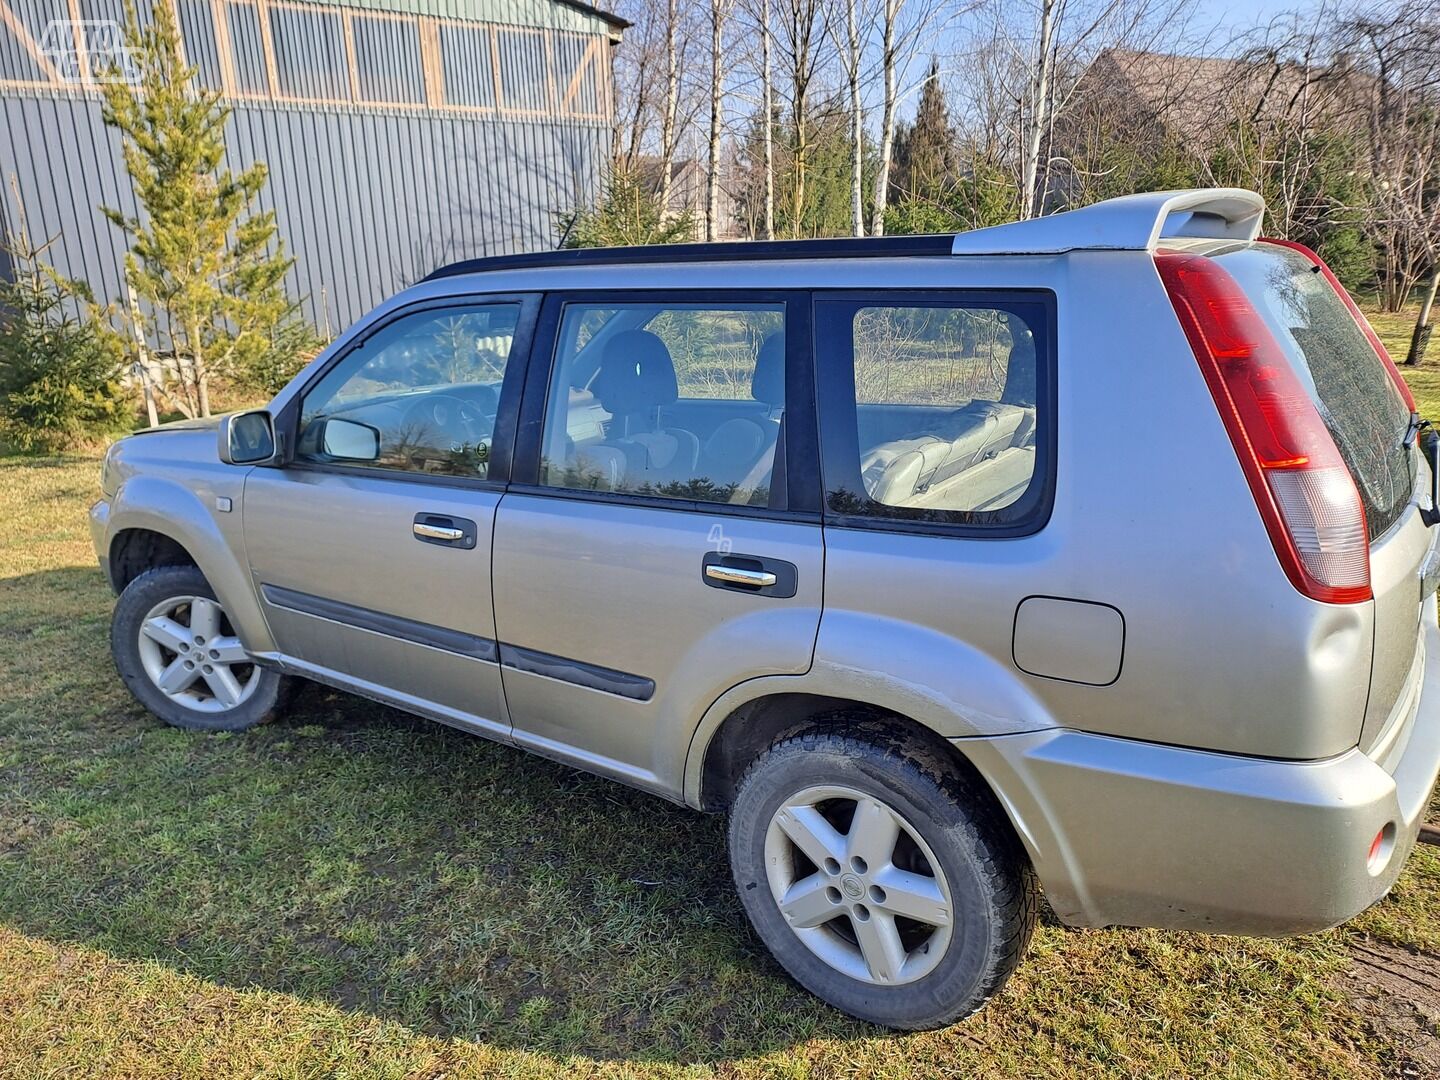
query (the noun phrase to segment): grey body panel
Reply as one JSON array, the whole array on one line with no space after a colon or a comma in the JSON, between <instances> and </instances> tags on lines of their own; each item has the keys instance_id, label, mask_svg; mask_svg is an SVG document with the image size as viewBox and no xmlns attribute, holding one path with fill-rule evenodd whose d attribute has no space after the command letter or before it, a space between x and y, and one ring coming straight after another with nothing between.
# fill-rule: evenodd
<instances>
[{"instance_id":1,"label":"grey body panel","mask_svg":"<svg viewBox=\"0 0 1440 1080\"><path fill-rule=\"evenodd\" d=\"M1078 926L1127 925L1277 935L1311 932L1340 923L1375 903L1393 886L1413 846L1440 769L1440 671L1432 662L1403 727L1403 738L1386 760L1376 760L1356 749L1316 762L1286 762L1230 756L1060 731L965 743L959 747L998 791L1031 857L1051 905L1063 922ZM1394 849L1378 872L1368 872L1364 860L1375 835L1388 824L1395 826ZM1423 649L1433 655L1440 647L1434 598L1425 604Z\"/></svg>"},{"instance_id":2,"label":"grey body panel","mask_svg":"<svg viewBox=\"0 0 1440 1080\"><path fill-rule=\"evenodd\" d=\"M1435 532L1424 525L1418 512L1412 508L1388 534L1372 545L1370 554L1375 628L1374 664L1360 744L1367 752L1383 740L1388 729L1401 718L1397 712L1403 705L1419 651L1422 591L1417 571L1435 540Z\"/></svg>"},{"instance_id":3,"label":"grey body panel","mask_svg":"<svg viewBox=\"0 0 1440 1080\"><path fill-rule=\"evenodd\" d=\"M495 653L477 647L476 642L493 643L496 636L490 593L490 538L499 492L482 488L418 483L403 477L360 476L297 468L252 470L245 488L244 518L252 577L279 653L352 679L374 682L471 718L475 725L503 738L509 727ZM465 518L477 522L477 545L467 550L420 543L412 532L415 515L425 513ZM276 588L362 610L350 614L277 598ZM376 613L420 626L383 625L363 612Z\"/></svg>"},{"instance_id":4,"label":"grey body panel","mask_svg":"<svg viewBox=\"0 0 1440 1080\"><path fill-rule=\"evenodd\" d=\"M727 514L723 506L695 512L511 491L502 500L495 528L494 582L496 619L503 652L512 645L654 682L653 694L644 699L506 662L503 677L517 743L673 797L681 798L684 761L703 710L735 684L770 675L799 675L810 667L821 607L823 554L820 525ZM787 598L759 596L705 587L701 561L715 545L716 528L735 551L791 562L797 567L797 595Z\"/></svg>"}]
</instances>

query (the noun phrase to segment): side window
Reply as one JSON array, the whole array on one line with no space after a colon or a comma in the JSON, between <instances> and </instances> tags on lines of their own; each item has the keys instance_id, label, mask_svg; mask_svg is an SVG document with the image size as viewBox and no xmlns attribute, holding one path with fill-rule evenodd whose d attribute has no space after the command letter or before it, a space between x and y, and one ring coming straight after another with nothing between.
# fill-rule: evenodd
<instances>
[{"instance_id":1,"label":"side window","mask_svg":"<svg viewBox=\"0 0 1440 1080\"><path fill-rule=\"evenodd\" d=\"M503 378L513 345L521 309L519 302L505 302L428 309L395 320L361 343L306 393L302 406L296 458L315 462L356 464L407 472L485 478Z\"/></svg>"},{"instance_id":2,"label":"side window","mask_svg":"<svg viewBox=\"0 0 1440 1080\"><path fill-rule=\"evenodd\" d=\"M734 505L770 506L776 453L784 410L785 360L785 305L656 303L567 303L562 310L542 441L541 484L558 488L626 493Z\"/></svg>"},{"instance_id":3,"label":"side window","mask_svg":"<svg viewBox=\"0 0 1440 1080\"><path fill-rule=\"evenodd\" d=\"M1033 513L1044 496L1050 403L1044 389L1042 359L1048 354L1046 310L1038 304L990 306L921 300L877 300L823 301L817 304L822 363L833 373L822 410L828 507L832 513L972 525L1017 526Z\"/></svg>"}]
</instances>

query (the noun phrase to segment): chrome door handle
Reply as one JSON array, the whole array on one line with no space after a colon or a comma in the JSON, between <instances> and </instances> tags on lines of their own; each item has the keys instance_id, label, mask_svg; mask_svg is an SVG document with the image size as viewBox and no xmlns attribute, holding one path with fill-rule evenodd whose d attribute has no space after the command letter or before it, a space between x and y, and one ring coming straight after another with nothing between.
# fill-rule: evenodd
<instances>
[{"instance_id":1,"label":"chrome door handle","mask_svg":"<svg viewBox=\"0 0 1440 1080\"><path fill-rule=\"evenodd\" d=\"M452 542L464 539L465 531L459 528L434 525L416 521L413 525L413 532L416 537L433 540Z\"/></svg>"},{"instance_id":2,"label":"chrome door handle","mask_svg":"<svg viewBox=\"0 0 1440 1080\"><path fill-rule=\"evenodd\" d=\"M770 571L760 571L734 567L716 563L705 565L705 575L708 579L720 582L758 587L770 587L776 585L777 575Z\"/></svg>"}]
</instances>

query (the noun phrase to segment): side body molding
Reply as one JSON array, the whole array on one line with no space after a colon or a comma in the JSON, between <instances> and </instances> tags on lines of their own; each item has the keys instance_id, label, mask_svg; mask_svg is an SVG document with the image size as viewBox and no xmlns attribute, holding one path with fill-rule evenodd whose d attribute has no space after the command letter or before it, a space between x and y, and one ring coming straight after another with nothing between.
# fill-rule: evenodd
<instances>
[{"instance_id":1,"label":"side body molding","mask_svg":"<svg viewBox=\"0 0 1440 1080\"><path fill-rule=\"evenodd\" d=\"M813 665L804 675L751 679L730 689L706 710L693 736L685 767L684 799L691 806L701 806L701 783L706 753L722 722L736 709L767 696L785 693L806 693L848 699L911 718L948 739L983 738L1058 728L1058 721L1027 688L1007 657L996 658L961 640L924 627L854 611L827 609L823 615Z\"/></svg>"}]
</instances>

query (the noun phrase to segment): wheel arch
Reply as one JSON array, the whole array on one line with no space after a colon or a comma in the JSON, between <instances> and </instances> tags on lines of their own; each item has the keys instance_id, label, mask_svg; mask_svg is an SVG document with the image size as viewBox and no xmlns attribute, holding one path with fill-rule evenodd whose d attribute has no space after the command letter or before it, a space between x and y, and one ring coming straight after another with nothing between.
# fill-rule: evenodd
<instances>
[{"instance_id":1,"label":"wheel arch","mask_svg":"<svg viewBox=\"0 0 1440 1080\"><path fill-rule=\"evenodd\" d=\"M113 589L118 594L136 578L148 570L163 566L199 566L198 562L184 544L167 534L148 527L131 527L116 531L109 544L107 572Z\"/></svg>"},{"instance_id":2,"label":"wheel arch","mask_svg":"<svg viewBox=\"0 0 1440 1080\"><path fill-rule=\"evenodd\" d=\"M117 593L144 571L164 565L195 565L205 576L249 649L258 652L273 649L273 642L252 585L240 535L240 514L226 515L225 527L194 491L167 478L140 475L124 481L113 498L106 526L106 573Z\"/></svg>"},{"instance_id":3,"label":"wheel arch","mask_svg":"<svg viewBox=\"0 0 1440 1080\"><path fill-rule=\"evenodd\" d=\"M703 748L694 793L688 801L711 813L726 810L747 767L764 749L779 740L833 726L859 729L866 737L880 741L895 739L916 748L941 767L960 771L975 782L976 790L985 791L1019 840L1021 833L993 786L976 764L954 743L919 720L879 704L849 697L782 691L757 696L730 710L714 729Z\"/></svg>"}]
</instances>

